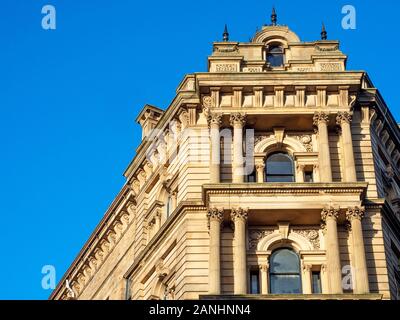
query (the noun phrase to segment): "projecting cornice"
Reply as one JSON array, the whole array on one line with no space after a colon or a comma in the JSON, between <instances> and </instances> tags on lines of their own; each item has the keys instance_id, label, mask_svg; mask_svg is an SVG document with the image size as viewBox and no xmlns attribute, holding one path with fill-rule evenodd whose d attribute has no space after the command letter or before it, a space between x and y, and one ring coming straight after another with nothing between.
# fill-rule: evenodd
<instances>
[{"instance_id":1,"label":"projecting cornice","mask_svg":"<svg viewBox=\"0 0 400 320\"><path fill-rule=\"evenodd\" d=\"M246 202L246 196L252 196L259 197L260 201L265 204L265 197L271 197L282 196L287 198L288 204L293 199L298 202L300 198L293 198L299 196L305 197L310 196L316 198L317 196L338 195L338 202L341 195L350 195L354 196L346 201L358 201L362 202L364 200L368 184L364 182L356 183L314 183L310 184L306 183L269 183L259 184L255 183L251 184L207 184L202 186L202 195L205 205L209 206L211 201L226 201L226 197L233 201L234 198L240 198L242 202ZM254 200L252 205L256 206L257 204Z\"/></svg>"}]
</instances>

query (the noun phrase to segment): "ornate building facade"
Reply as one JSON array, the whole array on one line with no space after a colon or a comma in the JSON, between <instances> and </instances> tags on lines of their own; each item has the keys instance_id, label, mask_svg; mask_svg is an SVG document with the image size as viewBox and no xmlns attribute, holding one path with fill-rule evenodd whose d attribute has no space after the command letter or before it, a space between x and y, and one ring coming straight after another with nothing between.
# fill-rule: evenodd
<instances>
[{"instance_id":1,"label":"ornate building facade","mask_svg":"<svg viewBox=\"0 0 400 320\"><path fill-rule=\"evenodd\" d=\"M263 26L248 43L230 41L228 31L224 32L223 41L214 43L212 53L208 60L208 72L187 74L177 89L176 96L165 111L150 105L145 106L137 119L143 130L143 139L134 158L125 171L126 183L81 251L52 294L50 299L200 299L250 298L265 299L277 298L316 299L400 299L400 188L400 130L378 91L373 85L366 72L346 70L346 56L340 51L338 42L327 40L325 28L320 41L301 42L298 36L287 27L277 25L274 13L271 25Z\"/></svg>"}]
</instances>

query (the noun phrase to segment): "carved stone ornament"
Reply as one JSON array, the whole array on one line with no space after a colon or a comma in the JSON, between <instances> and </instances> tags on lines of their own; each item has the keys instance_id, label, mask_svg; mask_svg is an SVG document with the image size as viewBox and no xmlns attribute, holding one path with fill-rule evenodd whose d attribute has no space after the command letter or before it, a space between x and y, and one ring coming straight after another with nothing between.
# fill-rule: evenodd
<instances>
[{"instance_id":1,"label":"carved stone ornament","mask_svg":"<svg viewBox=\"0 0 400 320\"><path fill-rule=\"evenodd\" d=\"M363 219L365 213L365 209L363 208L355 207L353 208L348 208L347 212L346 213L346 219L350 222L354 219L362 220L362 217Z\"/></svg>"},{"instance_id":2,"label":"carved stone ornament","mask_svg":"<svg viewBox=\"0 0 400 320\"><path fill-rule=\"evenodd\" d=\"M313 120L313 124L316 126L318 126L320 122L328 123L329 119L329 117L326 113L322 112L316 112L314 115Z\"/></svg>"},{"instance_id":3,"label":"carved stone ornament","mask_svg":"<svg viewBox=\"0 0 400 320\"><path fill-rule=\"evenodd\" d=\"M335 208L324 208L321 213L321 217L322 221L326 223L326 220L329 219L333 219L337 220L337 219L339 216L339 210Z\"/></svg>"},{"instance_id":4,"label":"carved stone ornament","mask_svg":"<svg viewBox=\"0 0 400 320\"><path fill-rule=\"evenodd\" d=\"M223 220L223 209L215 208L209 208L207 213L208 223L208 228L210 228L210 222L211 220L218 221L220 224Z\"/></svg>"},{"instance_id":5,"label":"carved stone ornament","mask_svg":"<svg viewBox=\"0 0 400 320\"><path fill-rule=\"evenodd\" d=\"M209 108L212 106L212 100L211 96L204 96L203 99L203 106Z\"/></svg>"},{"instance_id":6,"label":"carved stone ornament","mask_svg":"<svg viewBox=\"0 0 400 320\"><path fill-rule=\"evenodd\" d=\"M234 222L238 219L240 219L246 221L248 217L248 209L238 208L234 208L236 209L232 209L231 216L232 221L234 221Z\"/></svg>"},{"instance_id":7,"label":"carved stone ornament","mask_svg":"<svg viewBox=\"0 0 400 320\"><path fill-rule=\"evenodd\" d=\"M255 229L257 230L250 230L249 233L249 249L256 249L258 244L261 239L275 232L273 231L275 230L261 230Z\"/></svg>"},{"instance_id":8,"label":"carved stone ornament","mask_svg":"<svg viewBox=\"0 0 400 320\"><path fill-rule=\"evenodd\" d=\"M352 115L348 112L338 112L336 119L336 121L337 125L341 126L343 124L341 123L346 123L350 124L352 120Z\"/></svg>"},{"instance_id":9,"label":"carved stone ornament","mask_svg":"<svg viewBox=\"0 0 400 320\"><path fill-rule=\"evenodd\" d=\"M295 229L291 231L304 237L309 240L315 250L316 250L320 249L320 245L319 234L317 230L313 229Z\"/></svg>"},{"instance_id":10,"label":"carved stone ornament","mask_svg":"<svg viewBox=\"0 0 400 320\"><path fill-rule=\"evenodd\" d=\"M220 127L222 123L222 116L223 115L219 114L212 113L208 115L207 119L209 127L216 126Z\"/></svg>"},{"instance_id":11,"label":"carved stone ornament","mask_svg":"<svg viewBox=\"0 0 400 320\"><path fill-rule=\"evenodd\" d=\"M230 118L230 122L231 126L239 125L243 127L245 125L246 121L246 115L241 113L233 113L235 114L231 114Z\"/></svg>"}]
</instances>

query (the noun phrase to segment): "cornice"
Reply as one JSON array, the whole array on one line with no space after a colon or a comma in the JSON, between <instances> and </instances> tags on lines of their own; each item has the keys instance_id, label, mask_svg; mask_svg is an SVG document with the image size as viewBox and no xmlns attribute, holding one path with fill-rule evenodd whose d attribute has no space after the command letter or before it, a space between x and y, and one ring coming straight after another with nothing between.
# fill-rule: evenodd
<instances>
[{"instance_id":1,"label":"cornice","mask_svg":"<svg viewBox=\"0 0 400 320\"><path fill-rule=\"evenodd\" d=\"M65 280L67 279L71 281L71 283L75 280L71 279L83 272L84 263L83 262L91 256L94 256L95 251L101 246L104 235L108 235L107 230L111 227L120 227L115 225L116 219L121 219L121 216L126 213L122 210L120 210L117 215L116 211L122 204L126 204L133 200L133 197L131 196L129 187L125 184L110 206L97 226L78 254L57 285L49 297L49 299L53 299L60 294L64 286Z\"/></svg>"},{"instance_id":2,"label":"cornice","mask_svg":"<svg viewBox=\"0 0 400 320\"><path fill-rule=\"evenodd\" d=\"M205 204L208 205L208 196L214 194L226 194L230 195L234 194L253 195L286 195L303 195L345 193L354 194L359 194L360 198L364 198L368 185L366 182L358 182L356 183L314 183L310 184L302 183L269 183L259 184L255 183L251 184L232 184L228 183L214 184L205 184L202 188L202 197Z\"/></svg>"},{"instance_id":3,"label":"cornice","mask_svg":"<svg viewBox=\"0 0 400 320\"><path fill-rule=\"evenodd\" d=\"M162 131L168 125L170 120L173 116L178 108L183 104L196 104L200 105L200 98L197 94L197 92L178 92L173 99L168 108L167 108L154 129ZM136 150L136 154L130 163L127 167L123 174L128 180L130 179L132 174L136 171L145 159L146 157L146 150L151 146L154 141L152 138L152 140L144 139L141 143Z\"/></svg>"}]
</instances>

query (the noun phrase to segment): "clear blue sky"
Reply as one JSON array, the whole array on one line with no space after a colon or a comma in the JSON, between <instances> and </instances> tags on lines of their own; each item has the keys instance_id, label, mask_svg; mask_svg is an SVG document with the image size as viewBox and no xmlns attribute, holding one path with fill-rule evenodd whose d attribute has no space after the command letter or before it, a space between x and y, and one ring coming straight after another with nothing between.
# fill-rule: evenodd
<instances>
[{"instance_id":1,"label":"clear blue sky","mask_svg":"<svg viewBox=\"0 0 400 320\"><path fill-rule=\"evenodd\" d=\"M133 120L146 102L164 108L169 104L182 77L187 73L206 70L206 58L211 52L211 42L221 39L224 23L228 24L231 40L246 41L253 35L257 26L268 23L272 4L277 8L279 23L286 24L305 41L318 40L322 20L326 23L329 39L341 39L341 49L349 55L348 69L367 70L396 117L400 119L400 97L396 83L400 69L397 54L399 43L398 14L400 10L399 1L301 1L266 0L226 1L204 0L200 1L56 0L1 0L0 5L0 220L2 240L0 259L0 299L46 299L51 292L41 288L42 265L55 265L58 281L85 242L124 182L122 174L132 157L140 139L140 130ZM47 4L55 5L57 12L57 30L44 31L41 27L41 7ZM357 30L343 30L341 26L341 7L346 4L354 5L357 11Z\"/></svg>"}]
</instances>

